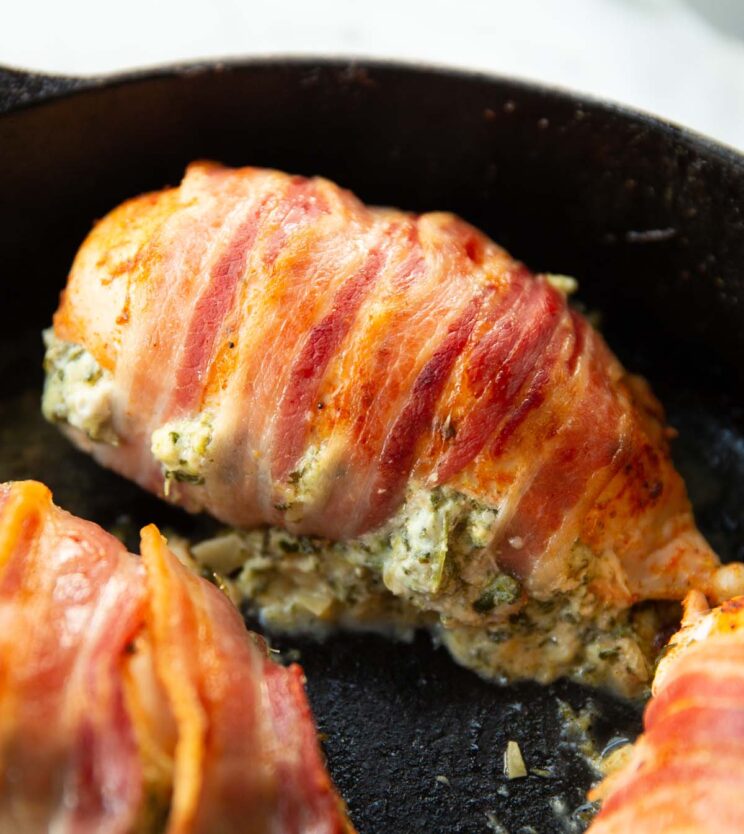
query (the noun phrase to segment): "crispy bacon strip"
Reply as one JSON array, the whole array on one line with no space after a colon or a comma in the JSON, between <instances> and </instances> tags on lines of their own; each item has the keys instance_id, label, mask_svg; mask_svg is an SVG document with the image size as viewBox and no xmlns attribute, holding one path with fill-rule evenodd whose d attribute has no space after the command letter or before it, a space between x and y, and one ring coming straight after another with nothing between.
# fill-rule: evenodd
<instances>
[{"instance_id":1,"label":"crispy bacon strip","mask_svg":"<svg viewBox=\"0 0 744 834\"><path fill-rule=\"evenodd\" d=\"M53 508L49 491L39 483L27 482L0 487L0 752L0 830L18 832L131 832L142 798L142 774L132 726L124 706L120 664L125 648L140 626L144 598L141 568L120 543L95 526Z\"/></svg>"},{"instance_id":2,"label":"crispy bacon strip","mask_svg":"<svg viewBox=\"0 0 744 834\"><path fill-rule=\"evenodd\" d=\"M531 594L544 598L555 592L578 540L612 564L618 578L612 596L628 605L647 598L680 599L693 587L721 599L714 577L719 562L695 528L684 487L671 462L661 409L644 385L628 376L600 338L543 276L536 276L469 225L445 213L414 215L366 206L329 182L250 168L231 170L207 162L190 165L181 186L127 203L103 219L80 250L53 325L58 338L84 346L113 377L113 422L120 444L93 443L72 427L67 433L103 463L162 496L163 469L150 452L151 434L174 418L210 420L211 441L196 483L171 483L168 499L191 509L203 509L235 527L277 524L298 533L345 540L381 527L398 510L411 487L449 486L500 512L490 552L493 565L521 579ZM313 489L297 501L291 497L309 459L316 468Z\"/></svg>"},{"instance_id":3,"label":"crispy bacon strip","mask_svg":"<svg viewBox=\"0 0 744 834\"><path fill-rule=\"evenodd\" d=\"M606 779L589 797L602 800L602 807L590 830L590 834L703 834L744 830L744 809L740 796L744 758L744 596L735 598L710 611L703 595L693 591L687 598L683 627L671 640L654 678L653 695L644 715L644 731L621 769Z\"/></svg>"},{"instance_id":4,"label":"crispy bacon strip","mask_svg":"<svg viewBox=\"0 0 744 834\"><path fill-rule=\"evenodd\" d=\"M268 832L284 834L341 834L352 830L323 765L298 666L283 669L270 661L261 641L247 632L237 611L218 589L181 566L153 526L143 529L141 562L103 530L56 508L46 487L34 482L0 485L0 829L20 834L53 831L63 834L133 834L158 829L171 834Z\"/></svg>"}]
</instances>

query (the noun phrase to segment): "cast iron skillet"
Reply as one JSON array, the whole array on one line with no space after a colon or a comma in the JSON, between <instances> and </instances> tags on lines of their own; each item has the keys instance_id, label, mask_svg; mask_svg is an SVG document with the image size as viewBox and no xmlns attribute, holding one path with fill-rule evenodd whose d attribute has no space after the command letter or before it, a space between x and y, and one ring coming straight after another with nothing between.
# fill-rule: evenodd
<instances>
[{"instance_id":1,"label":"cast iron skillet","mask_svg":"<svg viewBox=\"0 0 744 834\"><path fill-rule=\"evenodd\" d=\"M602 311L604 331L627 365L649 377L681 433L674 450L693 497L701 526L723 558L744 558L744 402L740 361L744 339L744 159L732 151L648 116L554 90L500 78L385 63L280 59L169 68L113 78L49 78L18 71L0 71L0 229L4 289L0 309L0 479L35 477L48 482L61 506L127 533L152 520L182 532L204 531L210 524L166 507L71 449L38 415L41 352L39 330L48 323L73 255L92 222L127 196L178 182L186 162L201 157L327 176L356 191L365 201L417 210L449 208L482 227L532 267L578 276L584 305ZM547 688L526 684L502 688L483 683L421 637L411 645L394 645L378 637L341 635L321 645L298 639L275 641L282 649L299 650L332 771L361 833L581 832L585 823L584 791L595 778L575 739L560 723L561 704L596 707L591 732L600 748L614 736L633 736L639 729L639 708L565 681ZM502 776L502 753L507 739L519 741L528 765L550 773L509 782Z\"/></svg>"}]
</instances>

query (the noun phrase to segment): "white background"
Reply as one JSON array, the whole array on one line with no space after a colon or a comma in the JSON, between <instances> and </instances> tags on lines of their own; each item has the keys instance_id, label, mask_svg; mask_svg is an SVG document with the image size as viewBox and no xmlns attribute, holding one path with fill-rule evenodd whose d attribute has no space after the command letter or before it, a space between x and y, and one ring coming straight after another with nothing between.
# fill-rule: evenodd
<instances>
[{"instance_id":1,"label":"white background","mask_svg":"<svg viewBox=\"0 0 744 834\"><path fill-rule=\"evenodd\" d=\"M270 3L247 0L166 0L130 0L113 4L107 0L0 0L0 63L72 74L96 73L187 59L244 54L315 53L396 57L463 66L546 81L640 107L744 149L744 0L363 0L276 0Z\"/></svg>"}]
</instances>

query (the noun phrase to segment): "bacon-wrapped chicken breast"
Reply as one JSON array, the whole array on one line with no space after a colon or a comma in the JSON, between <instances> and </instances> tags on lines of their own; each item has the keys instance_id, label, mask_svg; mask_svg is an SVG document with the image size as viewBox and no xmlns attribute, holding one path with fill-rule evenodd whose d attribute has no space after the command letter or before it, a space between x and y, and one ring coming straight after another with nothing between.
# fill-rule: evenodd
<instances>
[{"instance_id":1,"label":"bacon-wrapped chicken breast","mask_svg":"<svg viewBox=\"0 0 744 834\"><path fill-rule=\"evenodd\" d=\"M683 627L670 642L654 677L653 697L646 708L643 733L621 769L608 778L593 792L592 799L602 799L602 808L590 830L590 834L714 834L744 831L744 808L739 791L744 784L744 597L737 597L710 611L702 594L694 591L687 600Z\"/></svg>"},{"instance_id":2,"label":"bacon-wrapped chicken breast","mask_svg":"<svg viewBox=\"0 0 744 834\"><path fill-rule=\"evenodd\" d=\"M744 586L739 568L720 572L717 559L695 528L683 483L671 464L662 410L642 380L629 376L589 324L565 303L569 279L532 273L478 231L448 213L416 215L369 207L329 182L258 169L192 164L179 187L129 200L97 225L79 252L47 341L44 413L103 464L189 510L204 510L242 532L195 551L232 572L243 566L239 584L274 627L301 628L316 623L422 625L436 630L461 662L491 677L531 677L545 681L564 674L634 692L648 680L651 627L631 622L630 607L642 600L679 600L693 587L718 600Z\"/></svg>"},{"instance_id":3,"label":"bacon-wrapped chicken breast","mask_svg":"<svg viewBox=\"0 0 744 834\"><path fill-rule=\"evenodd\" d=\"M269 660L261 639L248 634L236 609L216 587L192 573L172 555L154 525L142 530L142 559L130 555L119 541L96 526L54 507L49 489L34 481L0 485L0 830L17 834L158 834L247 834L338 834L353 832L323 764L298 665L284 669Z\"/></svg>"}]
</instances>

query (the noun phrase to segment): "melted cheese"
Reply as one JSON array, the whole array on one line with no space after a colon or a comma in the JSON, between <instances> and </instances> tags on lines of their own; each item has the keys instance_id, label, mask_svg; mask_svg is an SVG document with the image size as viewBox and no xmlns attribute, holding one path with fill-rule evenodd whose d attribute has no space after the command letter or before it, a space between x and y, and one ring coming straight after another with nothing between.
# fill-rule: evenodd
<instances>
[{"instance_id":1,"label":"melted cheese","mask_svg":"<svg viewBox=\"0 0 744 834\"><path fill-rule=\"evenodd\" d=\"M577 543L571 557L582 580L568 583L544 601L530 597L514 578L495 569L487 549L498 512L455 490L412 488L403 507L383 530L345 543L292 534L275 528L245 532L233 531L191 547L194 558L201 564L228 577L234 592L251 604L265 626L274 631L323 634L334 627L392 631L405 638L416 628L426 628L447 647L457 661L487 678L501 682L529 678L545 683L565 675L584 682L608 686L632 696L644 691L651 673L651 640L658 626L652 610L641 614L609 606L593 593L592 582L607 573L605 562Z\"/></svg>"},{"instance_id":2,"label":"melted cheese","mask_svg":"<svg viewBox=\"0 0 744 834\"><path fill-rule=\"evenodd\" d=\"M167 489L169 482L173 480L181 482L204 483L204 472L209 460L209 451L213 436L211 415L205 411L195 419L183 419L171 421L154 431L151 438L151 452L154 458L162 464Z\"/></svg>"},{"instance_id":3,"label":"melted cheese","mask_svg":"<svg viewBox=\"0 0 744 834\"><path fill-rule=\"evenodd\" d=\"M43 334L46 350L44 362L46 377L42 401L42 411L46 419L52 422L65 422L81 431L94 441L117 444L117 437L111 422L112 413L113 381L110 373L102 369L90 353L81 347L58 339L49 328Z\"/></svg>"}]
</instances>

